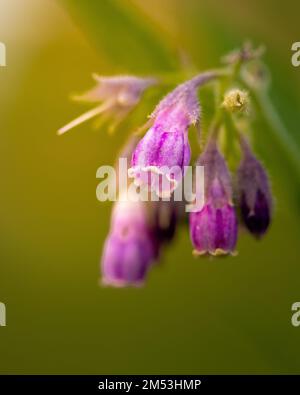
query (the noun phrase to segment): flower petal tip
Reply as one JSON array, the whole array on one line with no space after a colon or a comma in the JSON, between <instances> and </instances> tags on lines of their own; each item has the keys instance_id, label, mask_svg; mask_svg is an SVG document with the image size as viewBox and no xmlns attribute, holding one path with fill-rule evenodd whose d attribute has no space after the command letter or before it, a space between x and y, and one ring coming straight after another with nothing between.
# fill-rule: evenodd
<instances>
[{"instance_id":1,"label":"flower petal tip","mask_svg":"<svg viewBox=\"0 0 300 395\"><path fill-rule=\"evenodd\" d=\"M148 187L150 191L154 191L158 197L163 198L170 198L172 194L178 185L178 181L170 176L170 175L164 172L157 166L151 165L147 166L135 166L128 169L128 178L134 178L134 184L137 186L141 186ZM160 177L156 178L156 177L152 178L152 174L158 176L166 177L164 178L168 181L164 184ZM165 190L162 186L166 186Z\"/></svg>"},{"instance_id":2,"label":"flower petal tip","mask_svg":"<svg viewBox=\"0 0 300 395\"><path fill-rule=\"evenodd\" d=\"M195 248L192 252L192 255L196 258L198 257L207 255L207 251L200 251L196 249Z\"/></svg>"},{"instance_id":3,"label":"flower petal tip","mask_svg":"<svg viewBox=\"0 0 300 395\"><path fill-rule=\"evenodd\" d=\"M144 281L129 282L120 280L103 278L100 281L100 285L104 287L124 288L130 288L128 287L135 288L142 288L144 285Z\"/></svg>"},{"instance_id":4,"label":"flower petal tip","mask_svg":"<svg viewBox=\"0 0 300 395\"><path fill-rule=\"evenodd\" d=\"M224 257L229 255L234 257L238 255L238 251L230 251L219 248L217 248L217 249L213 251L209 251L205 250L204 251L200 251L196 249L193 250L192 253L194 257L205 256L221 257L222 256Z\"/></svg>"}]
</instances>

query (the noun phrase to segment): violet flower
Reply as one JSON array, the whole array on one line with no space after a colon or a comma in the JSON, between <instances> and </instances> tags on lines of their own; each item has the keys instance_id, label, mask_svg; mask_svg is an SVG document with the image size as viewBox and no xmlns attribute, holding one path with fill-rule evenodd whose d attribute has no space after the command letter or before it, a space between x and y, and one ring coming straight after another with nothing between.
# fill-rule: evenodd
<instances>
[{"instance_id":1,"label":"violet flower","mask_svg":"<svg viewBox=\"0 0 300 395\"><path fill-rule=\"evenodd\" d=\"M237 179L238 197L241 215L242 220L248 230L254 235L259 238L266 232L270 224L272 208L272 196L269 182L267 174L261 163L254 156L245 140L242 140L242 145L244 156L240 164L237 175Z\"/></svg>"},{"instance_id":2,"label":"violet flower","mask_svg":"<svg viewBox=\"0 0 300 395\"><path fill-rule=\"evenodd\" d=\"M198 160L197 165L204 166L205 196L205 202L203 208L199 211L190 213L190 234L192 242L195 248L194 253L198 255L208 254L215 255L233 254L237 239L237 220L234 208L232 204L232 194L230 176L224 159L218 150L215 141L210 141L205 150Z\"/></svg>"},{"instance_id":3,"label":"violet flower","mask_svg":"<svg viewBox=\"0 0 300 395\"><path fill-rule=\"evenodd\" d=\"M119 201L115 204L112 215L111 228L110 232L106 240L102 257L102 284L119 287L130 286L139 286L143 285L149 269L157 257L158 251L157 243L148 221L148 215L146 211L146 206L142 201L135 202L129 201Z\"/></svg>"},{"instance_id":4,"label":"violet flower","mask_svg":"<svg viewBox=\"0 0 300 395\"><path fill-rule=\"evenodd\" d=\"M191 124L195 124L199 121L200 113L200 108L197 95L197 88L202 84L215 76L214 73L206 73L198 76L180 85L173 91L166 96L158 105L151 116L153 122L152 126L138 144L132 156L131 167L128 171L129 176L134 177L136 185L146 186L155 191L158 196L163 197L167 197L171 195L184 175L185 167L190 163L191 152L188 137L188 129Z\"/></svg>"},{"instance_id":5,"label":"violet flower","mask_svg":"<svg viewBox=\"0 0 300 395\"><path fill-rule=\"evenodd\" d=\"M143 78L132 76L121 76L107 77L99 76L94 74L93 76L97 83L95 87L83 94L78 96L74 96L73 99L80 102L99 103L99 105L83 114L60 129L59 128L58 134L60 135L82 123L95 117L100 117L102 114L102 119L111 117L115 119L115 123L110 127L112 129L127 116L130 111L137 105L144 91L150 86L155 84L156 80L153 78Z\"/></svg>"}]
</instances>

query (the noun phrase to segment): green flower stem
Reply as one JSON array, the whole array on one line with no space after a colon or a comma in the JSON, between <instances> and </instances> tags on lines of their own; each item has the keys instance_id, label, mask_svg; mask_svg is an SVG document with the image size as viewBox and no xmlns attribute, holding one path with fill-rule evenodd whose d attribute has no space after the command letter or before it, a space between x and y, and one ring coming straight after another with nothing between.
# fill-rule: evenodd
<instances>
[{"instance_id":1,"label":"green flower stem","mask_svg":"<svg viewBox=\"0 0 300 395\"><path fill-rule=\"evenodd\" d=\"M297 146L297 144L290 135L278 114L273 105L266 91L259 91L251 87L246 83L245 85L252 95L254 103L259 115L270 129L280 145L286 151L287 157L290 161L299 177L300 175L300 152Z\"/></svg>"},{"instance_id":2,"label":"green flower stem","mask_svg":"<svg viewBox=\"0 0 300 395\"><path fill-rule=\"evenodd\" d=\"M159 84L168 86L171 85L177 85L185 82L189 80L195 79L195 81L199 80L199 85L201 85L212 80L226 78L232 74L228 69L222 68L220 69L211 69L206 71L193 73L188 72L184 71L172 72L162 73L156 74L157 79Z\"/></svg>"}]
</instances>

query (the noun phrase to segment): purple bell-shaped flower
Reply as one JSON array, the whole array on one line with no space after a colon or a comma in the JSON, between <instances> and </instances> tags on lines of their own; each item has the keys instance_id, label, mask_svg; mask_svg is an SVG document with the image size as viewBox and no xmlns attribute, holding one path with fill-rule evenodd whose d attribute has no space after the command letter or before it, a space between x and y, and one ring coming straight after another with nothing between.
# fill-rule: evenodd
<instances>
[{"instance_id":1,"label":"purple bell-shaped flower","mask_svg":"<svg viewBox=\"0 0 300 395\"><path fill-rule=\"evenodd\" d=\"M190 234L192 242L195 248L194 253L197 255L209 254L214 255L220 255L233 254L236 245L237 237L237 220L235 211L232 202L232 196L230 176L224 159L218 150L215 141L211 140L208 144L204 152L198 160L197 165L204 166L205 196L204 205L200 211L190 212Z\"/></svg>"}]
</instances>

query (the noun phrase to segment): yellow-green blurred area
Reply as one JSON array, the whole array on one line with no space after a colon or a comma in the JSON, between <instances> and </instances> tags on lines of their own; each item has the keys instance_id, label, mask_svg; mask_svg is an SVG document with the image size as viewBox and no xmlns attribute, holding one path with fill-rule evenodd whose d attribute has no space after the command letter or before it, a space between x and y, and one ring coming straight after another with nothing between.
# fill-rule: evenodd
<instances>
[{"instance_id":1,"label":"yellow-green blurred area","mask_svg":"<svg viewBox=\"0 0 300 395\"><path fill-rule=\"evenodd\" d=\"M291 65L291 44L300 40L299 17L300 1L174 0L97 0L0 0L0 39L7 47L7 67L0 67L0 153L1 167L0 228L0 299L7 307L7 327L0 327L0 373L133 373L300 373L300 329L291 325L291 304L300 300L299 203L299 180L280 144L262 127L254 132L257 151L270 172L276 203L273 225L264 239L258 242L244 232L240 233L237 257L225 259L194 259L187 230L182 229L173 245L166 250L161 264L151 270L146 286L141 289L112 289L99 286L99 264L103 243L108 230L111 204L97 202L95 194L97 184L96 171L100 165L113 164L117 153L130 130L144 122L160 94L158 89L147 93L137 111L110 137L104 128L93 130L90 124L83 125L58 138L56 130L88 107L69 101L70 94L83 91L92 86L91 72L107 75L126 73L148 75L172 72L178 68L178 53L186 53L199 71L217 67L222 56L248 39L266 46L265 60L272 74L271 99L296 144L300 145L300 69Z\"/></svg>"}]
</instances>

